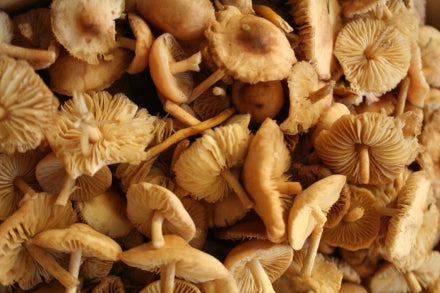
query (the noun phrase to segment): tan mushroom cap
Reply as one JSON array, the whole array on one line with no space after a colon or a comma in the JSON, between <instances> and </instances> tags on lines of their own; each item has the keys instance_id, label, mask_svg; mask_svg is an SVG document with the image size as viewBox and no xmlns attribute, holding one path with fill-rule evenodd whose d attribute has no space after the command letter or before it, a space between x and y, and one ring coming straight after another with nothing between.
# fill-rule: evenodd
<instances>
[{"instance_id":1,"label":"tan mushroom cap","mask_svg":"<svg viewBox=\"0 0 440 293\"><path fill-rule=\"evenodd\" d=\"M178 197L171 191L161 186L144 182L131 185L126 194L127 200L127 217L141 233L151 238L153 245L159 247L164 245L162 235L165 234L175 234L181 236L185 241L189 241L195 236L196 228L194 222Z\"/></svg>"},{"instance_id":2,"label":"tan mushroom cap","mask_svg":"<svg viewBox=\"0 0 440 293\"><path fill-rule=\"evenodd\" d=\"M237 282L240 292L258 292L256 291L267 292L272 288L272 283L281 276L291 263L293 255L293 251L289 245L285 244L276 244L266 240L258 240L254 239L243 242L237 245L229 252L224 261L225 267L231 271Z\"/></svg>"},{"instance_id":3,"label":"tan mushroom cap","mask_svg":"<svg viewBox=\"0 0 440 293\"><path fill-rule=\"evenodd\" d=\"M419 29L418 39L417 42L421 50L421 55L423 67L423 72L426 79L431 86L436 87L440 87L440 73L438 69L440 62L440 55L437 48L440 44L440 31L436 28L432 26L426 25L422 25Z\"/></svg>"},{"instance_id":4,"label":"tan mushroom cap","mask_svg":"<svg viewBox=\"0 0 440 293\"><path fill-rule=\"evenodd\" d=\"M349 210L351 202L351 192L350 188L348 184L345 184L341 191L340 195L337 201L332 206L329 211L327 215L327 219L324 225L325 228L329 228L329 229L333 228L339 224L342 219L346 214Z\"/></svg>"},{"instance_id":5,"label":"tan mushroom cap","mask_svg":"<svg viewBox=\"0 0 440 293\"><path fill-rule=\"evenodd\" d=\"M59 104L58 100L40 77L30 65L24 61L18 61L3 55L0 58L0 152L12 154L16 151L23 152L37 148L49 132L53 126Z\"/></svg>"},{"instance_id":6,"label":"tan mushroom cap","mask_svg":"<svg viewBox=\"0 0 440 293\"><path fill-rule=\"evenodd\" d=\"M229 226L234 224L245 216L249 210L245 208L241 203L239 199L234 193L231 193L222 199L218 201L211 203L204 203L205 209L209 211L208 218L210 227L224 227Z\"/></svg>"},{"instance_id":7,"label":"tan mushroom cap","mask_svg":"<svg viewBox=\"0 0 440 293\"><path fill-rule=\"evenodd\" d=\"M408 71L408 76L410 80L407 96L407 100L417 107L423 107L425 104L425 100L429 99L429 91L430 87L423 72L423 66L422 62L421 49L416 42L411 42L411 54L410 65Z\"/></svg>"},{"instance_id":8,"label":"tan mushroom cap","mask_svg":"<svg viewBox=\"0 0 440 293\"><path fill-rule=\"evenodd\" d=\"M358 15L366 14L366 13L374 11L380 7L382 7L386 4L387 0L342 0L341 3L341 11L344 16L348 18L352 18Z\"/></svg>"},{"instance_id":9,"label":"tan mushroom cap","mask_svg":"<svg viewBox=\"0 0 440 293\"><path fill-rule=\"evenodd\" d=\"M351 195L351 199L349 205L349 209L338 224L334 227L330 228L324 228L322 240L333 246L340 247L350 250L358 250L364 248L368 248L378 235L380 227L380 215L376 209L376 201L374 196L369 190L352 185L349 185Z\"/></svg>"},{"instance_id":10,"label":"tan mushroom cap","mask_svg":"<svg viewBox=\"0 0 440 293\"><path fill-rule=\"evenodd\" d=\"M178 236L169 234L171 235L164 235L165 245L159 249L155 248L151 242L143 244L122 252L120 256L121 261L130 266L136 267L148 271L155 271L162 266L175 264L176 268L175 273L176 277L181 278L194 283L206 282L212 280L225 278L229 276L229 272L220 261L213 256L190 246L185 240Z\"/></svg>"},{"instance_id":11,"label":"tan mushroom cap","mask_svg":"<svg viewBox=\"0 0 440 293\"><path fill-rule=\"evenodd\" d=\"M125 287L120 277L115 275L109 275L99 279L99 284L93 287L93 290L89 292L92 293L107 293L111 292L116 293L125 293Z\"/></svg>"},{"instance_id":12,"label":"tan mushroom cap","mask_svg":"<svg viewBox=\"0 0 440 293\"><path fill-rule=\"evenodd\" d=\"M79 273L79 278L84 279L82 280L87 280L99 278L103 278L109 275L112 269L114 263L113 261L105 260L101 260L95 257L89 257L84 259L83 258Z\"/></svg>"},{"instance_id":13,"label":"tan mushroom cap","mask_svg":"<svg viewBox=\"0 0 440 293\"><path fill-rule=\"evenodd\" d=\"M401 80L406 76L409 67L411 52L409 42L397 29L387 25L384 21L371 18L358 18L349 22L340 30L335 43L334 54L339 61L343 69L345 77L350 82L353 87L357 87L376 96L378 96L396 87ZM359 31L366 32L359 37Z\"/></svg>"},{"instance_id":14,"label":"tan mushroom cap","mask_svg":"<svg viewBox=\"0 0 440 293\"><path fill-rule=\"evenodd\" d=\"M195 285L189 282L183 280L177 279L174 282L175 285L173 289L173 293L201 293L200 289ZM159 280L149 283L149 284L138 293L161 293L160 280Z\"/></svg>"},{"instance_id":15,"label":"tan mushroom cap","mask_svg":"<svg viewBox=\"0 0 440 293\"><path fill-rule=\"evenodd\" d=\"M223 10L218 12L217 17L217 21L213 21L204 34L208 40L213 59L217 65L229 75L243 82L250 83L254 83L262 81L279 80L285 79L289 74L290 68L297 60L293 51L284 33L276 26L266 19L250 14L242 14L239 9L233 6L228 6Z\"/></svg>"},{"instance_id":16,"label":"tan mushroom cap","mask_svg":"<svg viewBox=\"0 0 440 293\"><path fill-rule=\"evenodd\" d=\"M249 212L246 216L235 223L235 224L219 228L214 230L214 234L216 238L227 240L240 241L255 239L262 240L267 240L267 235L265 226L262 220L253 212Z\"/></svg>"},{"instance_id":17,"label":"tan mushroom cap","mask_svg":"<svg viewBox=\"0 0 440 293\"><path fill-rule=\"evenodd\" d=\"M65 48L74 56L91 64L97 64L102 57L105 59L112 58L112 50L117 47L115 37L116 33L115 26L115 20L121 16L124 10L125 1L121 0L112 1L104 0L98 0L88 1L82 0L78 1L54 0L50 6L52 30L58 41Z\"/></svg>"},{"instance_id":18,"label":"tan mushroom cap","mask_svg":"<svg viewBox=\"0 0 440 293\"><path fill-rule=\"evenodd\" d=\"M193 238L188 243L193 247L199 249L203 249L206 242L207 237L209 230L208 216L208 212L203 203L199 201L189 197L182 197L180 199L183 205L193 220L196 228Z\"/></svg>"},{"instance_id":19,"label":"tan mushroom cap","mask_svg":"<svg viewBox=\"0 0 440 293\"><path fill-rule=\"evenodd\" d=\"M270 118L266 118L252 139L249 145L242 172L243 183L254 203L254 209L264 222L267 230L268 239L277 243L282 242L286 237L286 227L285 223L291 199L288 195L297 193L302 190L299 182L288 182L288 176L286 173L290 167L290 153L285 143L284 136L276 122Z\"/></svg>"},{"instance_id":20,"label":"tan mushroom cap","mask_svg":"<svg viewBox=\"0 0 440 293\"><path fill-rule=\"evenodd\" d=\"M387 262L381 266L374 274L371 279L368 285L370 292L375 293L383 292L385 290L393 292L408 292L409 288L407 283L403 274L399 272L397 268L392 265L392 263Z\"/></svg>"}]
</instances>

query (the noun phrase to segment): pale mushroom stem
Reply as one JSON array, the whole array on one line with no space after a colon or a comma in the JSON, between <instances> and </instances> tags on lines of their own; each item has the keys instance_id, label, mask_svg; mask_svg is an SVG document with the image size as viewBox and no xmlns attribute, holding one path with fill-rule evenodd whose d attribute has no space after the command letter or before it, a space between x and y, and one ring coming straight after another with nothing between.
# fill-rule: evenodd
<instances>
[{"instance_id":1,"label":"pale mushroom stem","mask_svg":"<svg viewBox=\"0 0 440 293\"><path fill-rule=\"evenodd\" d=\"M191 95L187 103L189 104L199 97L202 93L203 93L218 81L222 79L226 74L222 69L218 69L214 72L204 80L195 87L194 87Z\"/></svg>"},{"instance_id":2,"label":"pale mushroom stem","mask_svg":"<svg viewBox=\"0 0 440 293\"><path fill-rule=\"evenodd\" d=\"M201 121L196 118L188 112L186 111L176 103L170 100L166 99L164 100L163 107L164 111L168 113L177 119L184 124L192 126L200 123Z\"/></svg>"},{"instance_id":3,"label":"pale mushroom stem","mask_svg":"<svg viewBox=\"0 0 440 293\"><path fill-rule=\"evenodd\" d=\"M267 274L258 259L253 259L249 261L247 265L252 275L254 280L256 281L258 289L259 289L258 292L265 293L275 293L274 289L270 280Z\"/></svg>"},{"instance_id":4,"label":"pale mushroom stem","mask_svg":"<svg viewBox=\"0 0 440 293\"><path fill-rule=\"evenodd\" d=\"M166 265L162 265L160 269L160 281L161 293L173 293L174 291L175 270L175 263L171 263Z\"/></svg>"},{"instance_id":5,"label":"pale mushroom stem","mask_svg":"<svg viewBox=\"0 0 440 293\"><path fill-rule=\"evenodd\" d=\"M57 280L66 288L73 286L79 285L79 280L71 275L68 271L63 268L58 262L54 260L52 256L50 255L42 248L29 242L25 244L26 251L27 250L34 260L38 262L45 270Z\"/></svg>"},{"instance_id":6,"label":"pale mushroom stem","mask_svg":"<svg viewBox=\"0 0 440 293\"><path fill-rule=\"evenodd\" d=\"M235 112L235 108L229 108L214 117L192 126L179 130L167 138L162 142L148 149L144 154L144 161L148 160L158 155L172 145L184 139L189 137L200 133L206 130L214 127L221 123L231 116Z\"/></svg>"},{"instance_id":7,"label":"pale mushroom stem","mask_svg":"<svg viewBox=\"0 0 440 293\"><path fill-rule=\"evenodd\" d=\"M398 210L394 208L384 207L376 207L376 209L379 213L381 216L385 216L392 217L396 214Z\"/></svg>"},{"instance_id":8,"label":"pale mushroom stem","mask_svg":"<svg viewBox=\"0 0 440 293\"><path fill-rule=\"evenodd\" d=\"M364 213L364 208L362 207L354 207L354 208L350 210L347 214L345 214L342 220L345 222L351 223L356 221L363 217Z\"/></svg>"},{"instance_id":9,"label":"pale mushroom stem","mask_svg":"<svg viewBox=\"0 0 440 293\"><path fill-rule=\"evenodd\" d=\"M410 83L410 79L407 77L403 79L400 86L400 90L397 99L397 103L395 109L394 116L398 116L402 114L404 112L404 108L406 103L408 91Z\"/></svg>"},{"instance_id":10,"label":"pale mushroom stem","mask_svg":"<svg viewBox=\"0 0 440 293\"><path fill-rule=\"evenodd\" d=\"M81 248L71 252L70 257L69 267L69 271L70 273L73 277L78 279L80 267L82 262L82 252ZM71 286L66 288L65 293L76 293L77 291L77 285L73 286Z\"/></svg>"},{"instance_id":11,"label":"pale mushroom stem","mask_svg":"<svg viewBox=\"0 0 440 293\"><path fill-rule=\"evenodd\" d=\"M26 60L30 62L45 63L49 63L51 64L55 62L57 56L55 52L49 50L35 49L28 48L17 46L2 42L0 42L0 52L6 55L14 58Z\"/></svg>"},{"instance_id":12,"label":"pale mushroom stem","mask_svg":"<svg viewBox=\"0 0 440 293\"><path fill-rule=\"evenodd\" d=\"M318 208L320 207L315 207L312 212L312 214L317 222L317 223L310 237L306 256L300 274L302 276L310 277L311 276L320 241L323 231L323 226L327 219L325 214Z\"/></svg>"},{"instance_id":13,"label":"pale mushroom stem","mask_svg":"<svg viewBox=\"0 0 440 293\"><path fill-rule=\"evenodd\" d=\"M75 188L75 186L76 180L67 174L66 174L63 180L63 183L60 191L58 195L55 203L56 205L65 206L67 203L71 195Z\"/></svg>"},{"instance_id":14,"label":"pale mushroom stem","mask_svg":"<svg viewBox=\"0 0 440 293\"><path fill-rule=\"evenodd\" d=\"M253 208L253 204L249 197L247 193L238 179L231 171L230 169L224 169L221 173L220 172L221 176L228 184L233 190L241 202L244 208L248 210L252 209Z\"/></svg>"},{"instance_id":15,"label":"pale mushroom stem","mask_svg":"<svg viewBox=\"0 0 440 293\"><path fill-rule=\"evenodd\" d=\"M301 192L302 191L302 187L300 183L298 182L275 182L276 188L277 191L282 194L292 195L293 194L297 194Z\"/></svg>"},{"instance_id":16,"label":"pale mushroom stem","mask_svg":"<svg viewBox=\"0 0 440 293\"><path fill-rule=\"evenodd\" d=\"M369 180L370 172L369 152L369 148L368 145L363 144L359 144L357 149L359 156L359 183L364 184L368 184Z\"/></svg>"},{"instance_id":17,"label":"pale mushroom stem","mask_svg":"<svg viewBox=\"0 0 440 293\"><path fill-rule=\"evenodd\" d=\"M417 292L421 292L422 290L422 288L420 284L413 273L412 272L408 272L404 274L404 277L410 290L410 292L416 293Z\"/></svg>"},{"instance_id":18,"label":"pale mushroom stem","mask_svg":"<svg viewBox=\"0 0 440 293\"><path fill-rule=\"evenodd\" d=\"M129 38L121 36L118 36L116 40L118 47L124 48L129 50L131 51L135 51L136 47L136 40Z\"/></svg>"},{"instance_id":19,"label":"pale mushroom stem","mask_svg":"<svg viewBox=\"0 0 440 293\"><path fill-rule=\"evenodd\" d=\"M31 194L35 193L35 190L30 187L20 176L16 177L15 177L13 181L14 186L19 189L19 190L25 194Z\"/></svg>"},{"instance_id":20,"label":"pale mushroom stem","mask_svg":"<svg viewBox=\"0 0 440 293\"><path fill-rule=\"evenodd\" d=\"M165 218L164 217L162 213L158 211L154 211L151 222L151 239L153 247L158 248L160 248L164 246L165 242L163 235L162 226Z\"/></svg>"},{"instance_id":21,"label":"pale mushroom stem","mask_svg":"<svg viewBox=\"0 0 440 293\"><path fill-rule=\"evenodd\" d=\"M202 58L201 51L198 51L198 52L187 58L183 60L175 62L169 64L170 71L173 75L176 74L188 71L200 71L200 69L199 65L201 62Z\"/></svg>"},{"instance_id":22,"label":"pale mushroom stem","mask_svg":"<svg viewBox=\"0 0 440 293\"><path fill-rule=\"evenodd\" d=\"M95 127L90 125L86 122L82 122L81 125L82 129L82 133L80 141L81 150L83 155L87 156L90 152L89 144L97 142L100 138L101 137L101 133L98 127Z\"/></svg>"}]
</instances>

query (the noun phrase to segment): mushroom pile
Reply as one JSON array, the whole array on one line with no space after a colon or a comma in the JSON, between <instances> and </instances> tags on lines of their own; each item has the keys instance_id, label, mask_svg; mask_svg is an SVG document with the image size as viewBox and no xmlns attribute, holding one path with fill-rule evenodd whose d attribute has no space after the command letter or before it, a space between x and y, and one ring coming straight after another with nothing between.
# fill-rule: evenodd
<instances>
[{"instance_id":1,"label":"mushroom pile","mask_svg":"<svg viewBox=\"0 0 440 293\"><path fill-rule=\"evenodd\" d=\"M425 0L106 0L0 1L0 292L217 292L239 293L274 292L438 292L440 281L440 30L427 22Z\"/></svg>"}]
</instances>

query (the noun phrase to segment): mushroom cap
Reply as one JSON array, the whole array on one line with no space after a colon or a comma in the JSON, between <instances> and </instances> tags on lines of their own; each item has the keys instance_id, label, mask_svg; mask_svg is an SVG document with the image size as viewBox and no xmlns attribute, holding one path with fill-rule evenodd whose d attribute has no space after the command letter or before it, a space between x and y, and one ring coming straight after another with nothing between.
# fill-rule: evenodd
<instances>
[{"instance_id":1,"label":"mushroom cap","mask_svg":"<svg viewBox=\"0 0 440 293\"><path fill-rule=\"evenodd\" d=\"M278 192L274 183L278 181L287 181L287 177L286 173L290 166L290 153L284 140L284 136L276 122L270 118L266 118L250 142L243 166L242 175L243 183L254 203L254 209L264 222L267 230L268 239L274 242L281 242L286 238L285 218L287 218L286 204L283 200L283 195Z\"/></svg>"},{"instance_id":2,"label":"mushroom cap","mask_svg":"<svg viewBox=\"0 0 440 293\"><path fill-rule=\"evenodd\" d=\"M58 100L40 77L35 71L26 61L18 60L2 55L0 58L0 153L26 152L39 146L53 126L59 104Z\"/></svg>"},{"instance_id":3,"label":"mushroom cap","mask_svg":"<svg viewBox=\"0 0 440 293\"><path fill-rule=\"evenodd\" d=\"M409 67L411 52L409 42L399 31L392 26L388 26L384 21L372 18L363 17L365 18L358 18L349 22L340 30L335 43L334 52L342 67L346 79L354 86L378 96L396 87L401 80L406 76ZM361 36L358 32L364 32Z\"/></svg>"},{"instance_id":4,"label":"mushroom cap","mask_svg":"<svg viewBox=\"0 0 440 293\"><path fill-rule=\"evenodd\" d=\"M384 5L388 1L386 0L344 0L340 1L341 5L341 11L344 17L348 18L352 18L356 16L362 15L375 10L379 7Z\"/></svg>"},{"instance_id":5,"label":"mushroom cap","mask_svg":"<svg viewBox=\"0 0 440 293\"><path fill-rule=\"evenodd\" d=\"M76 125L82 121L84 114L77 111L74 99L70 99L63 104L57 120L48 138L51 148L59 159L64 163L67 173L74 179L84 174L92 176L105 165L126 162L134 164L139 163L144 158L144 150L152 138L152 125L151 120L155 119L144 109L139 107L122 93L112 95L105 91L101 91L90 94L82 94L86 107L87 115L91 114L91 123L100 130L101 136L95 143L89 144L89 155L83 155L80 142L83 131Z\"/></svg>"},{"instance_id":6,"label":"mushroom cap","mask_svg":"<svg viewBox=\"0 0 440 293\"><path fill-rule=\"evenodd\" d=\"M389 262L385 262L374 274L369 282L369 290L373 293L377 293L386 291L395 292L408 292L409 288L404 276L393 264Z\"/></svg>"},{"instance_id":7,"label":"mushroom cap","mask_svg":"<svg viewBox=\"0 0 440 293\"><path fill-rule=\"evenodd\" d=\"M101 260L95 257L89 257L85 259L84 259L81 264L79 274L79 278L82 278L83 280L87 280L99 278L103 278L109 275L113 266L113 261L105 260Z\"/></svg>"},{"instance_id":8,"label":"mushroom cap","mask_svg":"<svg viewBox=\"0 0 440 293\"><path fill-rule=\"evenodd\" d=\"M164 234L174 234L178 235L187 241L189 241L194 237L196 230L194 222L178 197L171 191L161 186L145 182L144 183L132 184L129 188L126 195L127 199L127 217L141 233L151 238L151 224L154 213L159 212L165 219L162 226Z\"/></svg>"},{"instance_id":9,"label":"mushroom cap","mask_svg":"<svg viewBox=\"0 0 440 293\"><path fill-rule=\"evenodd\" d=\"M279 278L287 269L291 262L294 254L292 248L286 244L278 244L271 242L268 240L260 240L254 239L252 240L248 240L237 245L229 252L224 261L225 266L234 276L237 282L240 292L257 292L262 289L258 287L258 280L255 280L248 266L249 262L254 261L258 261L261 265L271 282L273 282Z\"/></svg>"},{"instance_id":10,"label":"mushroom cap","mask_svg":"<svg viewBox=\"0 0 440 293\"><path fill-rule=\"evenodd\" d=\"M174 284L173 293L201 293L200 289L195 285L189 282L182 280L178 279L174 279ZM148 284L145 288L138 292L140 293L161 293L162 291L161 292L160 280L158 280Z\"/></svg>"},{"instance_id":11,"label":"mushroom cap","mask_svg":"<svg viewBox=\"0 0 440 293\"><path fill-rule=\"evenodd\" d=\"M181 199L183 205L193 220L196 230L193 237L188 243L193 247L199 249L203 248L207 238L209 228L208 217L208 212L203 203L199 201L189 197L182 197Z\"/></svg>"},{"instance_id":12,"label":"mushroom cap","mask_svg":"<svg viewBox=\"0 0 440 293\"><path fill-rule=\"evenodd\" d=\"M340 195L338 199L335 203L330 209L327 215L327 220L324 225L325 228L333 228L338 225L344 216L349 210L351 201L351 192L350 188L348 184L345 184L341 191Z\"/></svg>"},{"instance_id":13,"label":"mushroom cap","mask_svg":"<svg viewBox=\"0 0 440 293\"><path fill-rule=\"evenodd\" d=\"M361 183L360 173L359 155L357 149L359 145L368 145L370 175L368 184L383 184L388 183L395 179L403 170L409 158L414 151L411 145L413 139L405 139L402 130L402 125L390 117L380 113L367 112L356 115L344 115L334 122L330 129L321 131L314 141L315 148L318 155L323 161L333 172L346 175L349 182Z\"/></svg>"},{"instance_id":14,"label":"mushroom cap","mask_svg":"<svg viewBox=\"0 0 440 293\"><path fill-rule=\"evenodd\" d=\"M250 83L254 83L262 81L279 80L285 79L289 74L290 68L297 60L293 50L285 35L279 28L269 21L263 18L250 14L242 14L237 7L231 6L227 6L224 10L218 12L217 21L213 21L209 27L205 30L205 35L209 42L210 49L214 62L229 75L243 82Z\"/></svg>"},{"instance_id":15,"label":"mushroom cap","mask_svg":"<svg viewBox=\"0 0 440 293\"><path fill-rule=\"evenodd\" d=\"M83 257L95 257L101 260L115 261L119 261L119 255L122 251L120 245L111 238L95 230L88 225L83 223L75 223L64 229L48 229L37 234L33 239L33 243L41 247L67 253L71 253L77 250L81 250Z\"/></svg>"},{"instance_id":16,"label":"mushroom cap","mask_svg":"<svg viewBox=\"0 0 440 293\"><path fill-rule=\"evenodd\" d=\"M423 72L423 65L422 60L421 49L417 42L411 42L411 55L410 64L408 72L408 77L410 78L410 82L408 90L407 99L412 104L418 107L423 107L425 104L425 100L428 100L430 87Z\"/></svg>"},{"instance_id":17,"label":"mushroom cap","mask_svg":"<svg viewBox=\"0 0 440 293\"><path fill-rule=\"evenodd\" d=\"M151 242L143 244L122 252L120 256L121 261L130 266L136 267L148 271L157 271L163 265L175 264L176 268L175 273L176 277L181 278L194 283L206 282L216 279L228 278L229 272L219 260L213 256L190 246L185 240L178 236L169 234L171 235L164 235L165 243L163 247L156 249Z\"/></svg>"},{"instance_id":18,"label":"mushroom cap","mask_svg":"<svg viewBox=\"0 0 440 293\"><path fill-rule=\"evenodd\" d=\"M193 86L193 79L191 71L186 71L172 74L170 67L171 63L180 61L188 57L184 50L174 36L169 33L164 33L157 37L152 44L149 56L149 62L150 74L158 91L166 97L166 98L178 103L184 103L188 101L192 92Z\"/></svg>"},{"instance_id":19,"label":"mushroom cap","mask_svg":"<svg viewBox=\"0 0 440 293\"><path fill-rule=\"evenodd\" d=\"M334 227L330 228L324 228L322 236L322 240L333 246L342 247L348 250L358 250L364 248L368 248L378 235L380 227L380 215L376 209L376 201L374 195L369 190L352 185L349 185L351 195L351 199L349 205L349 209L361 208L363 212L362 216L354 221L347 221L343 219Z\"/></svg>"},{"instance_id":20,"label":"mushroom cap","mask_svg":"<svg viewBox=\"0 0 440 293\"><path fill-rule=\"evenodd\" d=\"M288 216L287 232L289 244L296 250L299 250L303 247L306 240L311 234L318 223L312 213L313 210L317 208L323 212L326 215L332 206L338 199L342 189L346 181L346 176L338 174L335 174L324 178L312 184L296 196Z\"/></svg>"},{"instance_id":21,"label":"mushroom cap","mask_svg":"<svg viewBox=\"0 0 440 293\"><path fill-rule=\"evenodd\" d=\"M117 47L115 37L116 33L115 26L115 20L121 16L124 10L125 1L121 0L81 0L77 1L61 0L54 0L50 6L52 30L58 41L65 48L74 56L91 64L97 64L102 56L111 55L111 51ZM108 56L105 58L112 58Z\"/></svg>"},{"instance_id":22,"label":"mushroom cap","mask_svg":"<svg viewBox=\"0 0 440 293\"><path fill-rule=\"evenodd\" d=\"M54 194L58 194L62 187L64 181L58 179L68 176L65 170L64 163L56 157L55 153L51 152L39 161L35 170L35 175L41 188L46 192ZM77 201L82 201L89 200L102 193L110 187L112 182L112 174L108 166L104 166L92 176L84 175L79 176L75 181L75 188L73 192L70 196L70 199Z\"/></svg>"},{"instance_id":23,"label":"mushroom cap","mask_svg":"<svg viewBox=\"0 0 440 293\"><path fill-rule=\"evenodd\" d=\"M43 276L47 273L32 257L27 251L25 247L26 242L30 240L39 233L48 229L63 228L73 223L77 220L76 215L71 207L55 205L57 195L52 195L45 193L36 193L34 194L26 194L20 203L18 209L4 221L0 225L0 264L0 283L4 285L11 285L17 282L20 287L27 289L31 288L42 281Z\"/></svg>"},{"instance_id":24,"label":"mushroom cap","mask_svg":"<svg viewBox=\"0 0 440 293\"><path fill-rule=\"evenodd\" d=\"M55 37L52 31L50 13L50 9L46 7L35 8L14 16L12 20L14 24L14 35L12 40L12 44L29 48L34 48L47 49L55 39Z\"/></svg>"},{"instance_id":25,"label":"mushroom cap","mask_svg":"<svg viewBox=\"0 0 440 293\"><path fill-rule=\"evenodd\" d=\"M12 20L9 16L7 12L3 11L0 11L0 41L2 42L11 43L14 33L14 25Z\"/></svg>"},{"instance_id":26,"label":"mushroom cap","mask_svg":"<svg viewBox=\"0 0 440 293\"><path fill-rule=\"evenodd\" d=\"M176 176L175 179L178 185L190 192L190 196L199 199L203 199L209 202L214 202L219 200L231 193L232 189L221 175L222 171L227 169L233 172L234 168L239 169L243 163L251 137L251 133L247 126L249 118L246 123L237 122L219 126L213 129L213 133L208 133L198 138L185 149L175 163L173 170Z\"/></svg>"},{"instance_id":27,"label":"mushroom cap","mask_svg":"<svg viewBox=\"0 0 440 293\"><path fill-rule=\"evenodd\" d=\"M106 293L110 292L117 293L125 293L125 287L120 277L115 275L107 275L109 276L101 277L99 280L99 284L93 287L93 289L90 293Z\"/></svg>"},{"instance_id":28,"label":"mushroom cap","mask_svg":"<svg viewBox=\"0 0 440 293\"><path fill-rule=\"evenodd\" d=\"M248 211L241 203L240 205L240 199L233 193L232 193L213 203L206 202L205 207L209 212L208 216L209 218L209 227L224 227L232 225L244 217L245 217Z\"/></svg>"},{"instance_id":29,"label":"mushroom cap","mask_svg":"<svg viewBox=\"0 0 440 293\"><path fill-rule=\"evenodd\" d=\"M440 72L438 69L440 62L440 55L437 49L440 44L440 31L436 28L432 26L426 25L420 26L419 31L417 43L421 49L421 53L422 63L424 68L429 68L429 70L424 70L424 75L427 81L431 86L436 87L440 87Z\"/></svg>"}]
</instances>

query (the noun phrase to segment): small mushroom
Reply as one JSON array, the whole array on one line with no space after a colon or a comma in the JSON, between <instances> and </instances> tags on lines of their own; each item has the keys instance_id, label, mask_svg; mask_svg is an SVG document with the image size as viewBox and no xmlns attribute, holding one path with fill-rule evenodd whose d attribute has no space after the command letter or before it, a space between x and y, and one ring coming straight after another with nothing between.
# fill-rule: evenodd
<instances>
[{"instance_id":1,"label":"small mushroom","mask_svg":"<svg viewBox=\"0 0 440 293\"><path fill-rule=\"evenodd\" d=\"M109 292L118 293L125 293L124 285L120 277L113 275L109 275L99 279L99 284L93 287L93 289L89 292L92 293L111 293Z\"/></svg>"}]
</instances>

